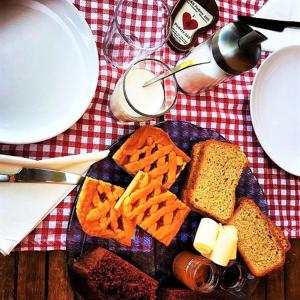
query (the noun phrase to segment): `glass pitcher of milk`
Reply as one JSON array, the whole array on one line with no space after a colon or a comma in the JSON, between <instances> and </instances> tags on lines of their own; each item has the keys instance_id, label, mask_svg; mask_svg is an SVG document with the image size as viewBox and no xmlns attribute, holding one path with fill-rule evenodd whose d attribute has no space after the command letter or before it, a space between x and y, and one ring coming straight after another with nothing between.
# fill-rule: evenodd
<instances>
[{"instance_id":1,"label":"glass pitcher of milk","mask_svg":"<svg viewBox=\"0 0 300 300\"><path fill-rule=\"evenodd\" d=\"M179 72L175 75L179 86L184 93L194 95L205 89L209 88L245 71L249 70L255 66L260 58L261 50L260 44L267 39L264 35L254 30L249 26L241 22L234 22L228 24L222 28L212 37L203 43L192 49L186 57L179 61L177 65L189 60L201 57L210 57L210 63L193 66Z\"/></svg>"},{"instance_id":2,"label":"glass pitcher of milk","mask_svg":"<svg viewBox=\"0 0 300 300\"><path fill-rule=\"evenodd\" d=\"M177 84L174 76L170 76L151 85L143 87L144 83L156 76L169 70L169 67L160 61L155 59L143 59L133 64L125 74L119 79L111 96L110 101L110 107L112 115L118 120L126 122L133 121L146 121L160 116L166 113L175 104L177 92Z\"/></svg>"}]
</instances>

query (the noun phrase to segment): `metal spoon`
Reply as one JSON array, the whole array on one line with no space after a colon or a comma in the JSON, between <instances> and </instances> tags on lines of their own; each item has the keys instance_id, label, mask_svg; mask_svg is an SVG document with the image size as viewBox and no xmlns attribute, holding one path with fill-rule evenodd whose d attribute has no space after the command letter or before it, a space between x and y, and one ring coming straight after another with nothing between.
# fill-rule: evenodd
<instances>
[{"instance_id":1,"label":"metal spoon","mask_svg":"<svg viewBox=\"0 0 300 300\"><path fill-rule=\"evenodd\" d=\"M149 86L150 85L160 80L162 80L178 72L188 68L191 67L198 65L210 63L210 57L203 57L201 58L196 58L185 61L177 66L169 70L164 73L149 80L144 83L143 87Z\"/></svg>"}]
</instances>

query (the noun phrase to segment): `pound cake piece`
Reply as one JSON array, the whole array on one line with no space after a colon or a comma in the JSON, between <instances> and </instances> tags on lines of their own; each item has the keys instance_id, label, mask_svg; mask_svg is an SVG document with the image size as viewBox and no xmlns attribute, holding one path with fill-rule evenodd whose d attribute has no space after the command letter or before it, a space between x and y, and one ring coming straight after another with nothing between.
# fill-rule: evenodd
<instances>
[{"instance_id":1,"label":"pound cake piece","mask_svg":"<svg viewBox=\"0 0 300 300\"><path fill-rule=\"evenodd\" d=\"M269 224L271 227L273 232L277 239L280 243L285 253L289 251L291 247L291 245L289 241L285 236L283 231L278 227L269 219Z\"/></svg>"},{"instance_id":2,"label":"pound cake piece","mask_svg":"<svg viewBox=\"0 0 300 300\"><path fill-rule=\"evenodd\" d=\"M114 155L113 158L117 164L130 174L134 176L139 170L149 173L150 178L155 179L161 183L165 189L169 189L186 165L191 159L173 143L168 134L161 129L147 125L140 128L127 139L126 141Z\"/></svg>"},{"instance_id":3,"label":"pound cake piece","mask_svg":"<svg viewBox=\"0 0 300 300\"><path fill-rule=\"evenodd\" d=\"M103 248L99 247L89 253L78 259L73 260L70 266L70 271L75 287L84 298L90 300L117 300L121 299L134 300L153 300L156 298L155 294L158 287L158 282L154 279L123 259L111 252Z\"/></svg>"},{"instance_id":4,"label":"pound cake piece","mask_svg":"<svg viewBox=\"0 0 300 300\"><path fill-rule=\"evenodd\" d=\"M135 232L135 224L127 218L119 213L114 207L117 201L124 192L123 188L106 182L88 177L86 177L80 193L76 208L76 212L80 223L84 232L89 235L108 239L111 238L127 246L131 246L131 240Z\"/></svg>"},{"instance_id":5,"label":"pound cake piece","mask_svg":"<svg viewBox=\"0 0 300 300\"><path fill-rule=\"evenodd\" d=\"M189 205L193 209L203 214L209 215L222 223L225 223L232 217L235 205L235 191L239 181L242 172L248 161L246 155L240 150L238 146L228 143L215 140L208 140L194 145L192 153L192 162L188 178L183 190L182 195L183 201Z\"/></svg>"},{"instance_id":6,"label":"pound cake piece","mask_svg":"<svg viewBox=\"0 0 300 300\"><path fill-rule=\"evenodd\" d=\"M140 171L134 178L116 205L115 208L119 210L125 216L132 221L133 221L152 236L166 246L168 246L179 230L190 210L184 203L177 199L176 195L168 191L164 191L161 184L157 181L150 178L149 174Z\"/></svg>"},{"instance_id":7,"label":"pound cake piece","mask_svg":"<svg viewBox=\"0 0 300 300\"><path fill-rule=\"evenodd\" d=\"M283 266L285 259L285 251L281 242L278 238L278 233L274 232L273 225L270 225L270 219L262 213L258 206L249 198L243 198L229 223L237 228L238 232L238 249L249 269L252 274L259 277L263 276L270 272Z\"/></svg>"},{"instance_id":8,"label":"pound cake piece","mask_svg":"<svg viewBox=\"0 0 300 300\"><path fill-rule=\"evenodd\" d=\"M188 201L188 194L189 186L192 180L193 175L195 174L198 168L198 164L199 158L201 154L201 149L205 142L199 142L193 146L191 156L191 160L189 166L189 170L188 177L184 184L184 186L181 192L181 197L183 202L190 206L189 202Z\"/></svg>"}]
</instances>

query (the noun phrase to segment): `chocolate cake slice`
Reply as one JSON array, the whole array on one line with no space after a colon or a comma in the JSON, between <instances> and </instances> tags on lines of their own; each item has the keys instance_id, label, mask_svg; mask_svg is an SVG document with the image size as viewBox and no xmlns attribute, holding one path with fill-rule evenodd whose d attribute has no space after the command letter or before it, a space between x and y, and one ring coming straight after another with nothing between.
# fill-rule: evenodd
<instances>
[{"instance_id":1,"label":"chocolate cake slice","mask_svg":"<svg viewBox=\"0 0 300 300\"><path fill-rule=\"evenodd\" d=\"M74 260L70 266L70 274L74 287L84 299L91 300L122 300L149 300L156 299L156 290L158 286L158 282L137 268L113 253L103 248L99 247L80 258Z\"/></svg>"}]
</instances>

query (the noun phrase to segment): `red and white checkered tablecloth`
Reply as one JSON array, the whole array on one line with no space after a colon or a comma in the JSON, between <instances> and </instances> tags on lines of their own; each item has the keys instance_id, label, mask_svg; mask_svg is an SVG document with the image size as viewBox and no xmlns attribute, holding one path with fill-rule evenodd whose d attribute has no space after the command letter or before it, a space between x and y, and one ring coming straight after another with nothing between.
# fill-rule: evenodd
<instances>
[{"instance_id":1,"label":"red and white checkered tablecloth","mask_svg":"<svg viewBox=\"0 0 300 300\"><path fill-rule=\"evenodd\" d=\"M253 70L224 83L215 88L192 97L179 93L176 106L165 116L165 120L184 120L205 127L214 129L231 141L239 145L249 158L250 166L263 188L269 205L270 215L277 225L282 227L290 238L300 237L300 179L283 171L272 162L263 151L254 133L249 112L249 97L251 87L257 68ZM10 145L0 144L0 153L38 159L102 150L111 145L115 139L137 128L132 125L122 125L113 120L109 114L108 101L121 72L107 65L102 55L101 46L103 36L106 31L117 0L74 0L75 4L89 24L96 39L100 57L100 75L95 97L82 118L67 131L52 139L39 143L27 145ZM73 191L31 234L22 241L18 248L22 250L42 250L65 249L66 233L70 210L77 191ZM218 28L236 19L238 14L253 15L267 0L219 0L220 18ZM182 55L174 52L166 45L155 53L156 58L161 59L172 67ZM204 40L212 34L211 30L198 41ZM167 0L170 7L175 4L176 0ZM264 59L267 54L263 54Z\"/></svg>"}]
</instances>

